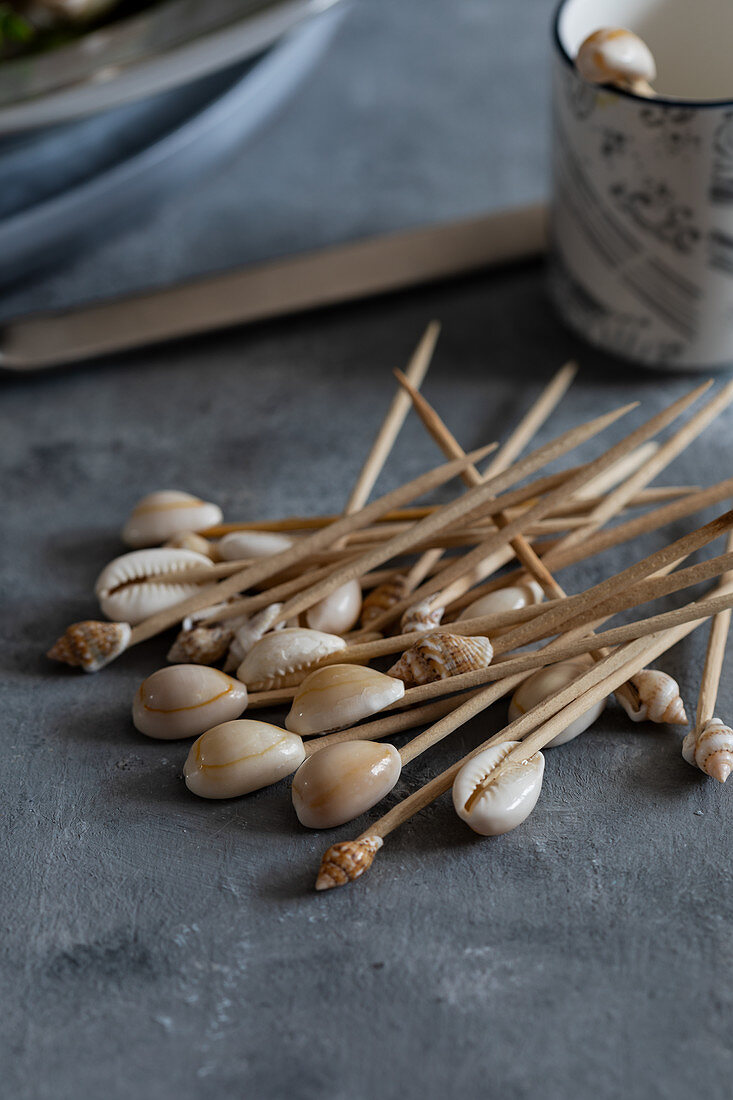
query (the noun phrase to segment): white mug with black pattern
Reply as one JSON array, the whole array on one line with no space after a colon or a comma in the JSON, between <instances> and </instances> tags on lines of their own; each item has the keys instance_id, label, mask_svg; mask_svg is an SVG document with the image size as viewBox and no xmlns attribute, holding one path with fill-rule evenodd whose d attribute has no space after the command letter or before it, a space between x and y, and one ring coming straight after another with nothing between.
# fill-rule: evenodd
<instances>
[{"instance_id":1,"label":"white mug with black pattern","mask_svg":"<svg viewBox=\"0 0 733 1100\"><path fill-rule=\"evenodd\" d=\"M563 318L593 344L635 361L666 368L705 369L733 366L733 22L733 0L562 0L555 19L553 90L553 196L551 218L550 290ZM656 98L649 99L612 87L590 85L579 76L573 61L580 43L593 31L606 26L624 26L648 43L657 62Z\"/></svg>"}]
</instances>

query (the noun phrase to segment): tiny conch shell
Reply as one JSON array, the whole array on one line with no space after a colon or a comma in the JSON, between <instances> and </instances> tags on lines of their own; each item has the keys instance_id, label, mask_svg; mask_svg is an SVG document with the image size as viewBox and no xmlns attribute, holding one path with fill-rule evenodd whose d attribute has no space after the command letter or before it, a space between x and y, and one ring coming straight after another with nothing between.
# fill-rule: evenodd
<instances>
[{"instance_id":1,"label":"tiny conch shell","mask_svg":"<svg viewBox=\"0 0 733 1100\"><path fill-rule=\"evenodd\" d=\"M309 828L319 829L335 827L350 821L364 813L388 794L398 781L402 766L400 754L393 745L372 741L352 741L333 744L318 750L305 760L293 777L292 790L293 804L300 823Z\"/></svg>"},{"instance_id":2,"label":"tiny conch shell","mask_svg":"<svg viewBox=\"0 0 733 1100\"><path fill-rule=\"evenodd\" d=\"M244 684L211 667L186 664L166 666L147 677L141 684L134 696L132 714L133 723L138 730L147 736L159 739L174 739L199 735L214 725L239 717L247 707L247 690Z\"/></svg>"},{"instance_id":3,"label":"tiny conch shell","mask_svg":"<svg viewBox=\"0 0 733 1100\"><path fill-rule=\"evenodd\" d=\"M359 878L371 865L376 854L383 845L383 840L378 834L358 840L342 842L332 846L324 853L315 885L316 890L321 891L344 885Z\"/></svg>"},{"instance_id":4,"label":"tiny conch shell","mask_svg":"<svg viewBox=\"0 0 733 1100\"><path fill-rule=\"evenodd\" d=\"M212 568L212 561L207 557L187 550L158 548L133 551L115 559L106 566L96 581L95 590L102 611L108 618L134 624L161 610L172 606L197 592L201 583L169 580L162 582L155 580L158 575Z\"/></svg>"},{"instance_id":5,"label":"tiny conch shell","mask_svg":"<svg viewBox=\"0 0 733 1100\"><path fill-rule=\"evenodd\" d=\"M649 720L653 722L685 725L688 721L677 682L666 673L653 669L645 669L632 676L628 682L637 692L639 699L639 706L635 707L621 695L620 700L629 717L635 722Z\"/></svg>"},{"instance_id":6,"label":"tiny conch shell","mask_svg":"<svg viewBox=\"0 0 733 1100\"><path fill-rule=\"evenodd\" d=\"M576 67L583 78L591 83L604 84L619 82L629 85L639 81L652 82L656 76L656 66L653 55L644 41L626 28L606 27L593 32L581 43L576 58Z\"/></svg>"},{"instance_id":7,"label":"tiny conch shell","mask_svg":"<svg viewBox=\"0 0 733 1100\"><path fill-rule=\"evenodd\" d=\"M364 599L361 614L362 627L366 628L384 612L388 610L401 600L406 595L406 574L397 574L388 581L371 590Z\"/></svg>"},{"instance_id":8,"label":"tiny conch shell","mask_svg":"<svg viewBox=\"0 0 733 1100\"><path fill-rule=\"evenodd\" d=\"M478 834L488 836L500 835L514 829L526 819L535 807L541 790L544 767L544 756L538 751L526 761L513 762L491 782L491 774L520 742L508 741L488 748L471 758L461 769L455 778L452 791L454 807L458 815Z\"/></svg>"},{"instance_id":9,"label":"tiny conch shell","mask_svg":"<svg viewBox=\"0 0 733 1100\"><path fill-rule=\"evenodd\" d=\"M205 665L212 665L221 659L227 651L234 635L234 628L226 622L215 622L209 625L203 623L186 627L181 630L167 654L167 660L173 663L187 663Z\"/></svg>"},{"instance_id":10,"label":"tiny conch shell","mask_svg":"<svg viewBox=\"0 0 733 1100\"><path fill-rule=\"evenodd\" d=\"M401 632L406 633L432 631L439 625L445 612L445 608L440 606L431 609L431 596L406 610L401 618Z\"/></svg>"},{"instance_id":11,"label":"tiny conch shell","mask_svg":"<svg viewBox=\"0 0 733 1100\"><path fill-rule=\"evenodd\" d=\"M591 667L593 663L592 658L586 654L566 661L560 662L539 670L524 680L513 695L509 708L508 715L510 723L551 696L555 696ZM550 742L545 747L557 747L577 737L594 723L603 711L607 700L601 699L583 715L572 722Z\"/></svg>"},{"instance_id":12,"label":"tiny conch shell","mask_svg":"<svg viewBox=\"0 0 733 1100\"><path fill-rule=\"evenodd\" d=\"M243 622L239 622L234 630L224 670L232 671L238 667L257 642L271 629L280 630L285 628L285 622L275 622L283 606L282 602L269 605Z\"/></svg>"},{"instance_id":13,"label":"tiny conch shell","mask_svg":"<svg viewBox=\"0 0 733 1100\"><path fill-rule=\"evenodd\" d=\"M203 501L189 493L173 490L164 490L147 495L137 503L123 529L122 538L125 544L135 549L159 545L168 539L182 532L193 532L203 530L222 522L222 510L215 504Z\"/></svg>"},{"instance_id":14,"label":"tiny conch shell","mask_svg":"<svg viewBox=\"0 0 733 1100\"><path fill-rule=\"evenodd\" d=\"M345 583L308 609L305 618L308 627L334 634L343 634L351 630L358 620L361 612L362 602L361 587L359 581L354 579Z\"/></svg>"},{"instance_id":15,"label":"tiny conch shell","mask_svg":"<svg viewBox=\"0 0 733 1100\"><path fill-rule=\"evenodd\" d=\"M733 769L733 730L717 718L712 718L705 724L700 732L691 731L685 737L682 744L682 755L687 762L723 784Z\"/></svg>"},{"instance_id":16,"label":"tiny conch shell","mask_svg":"<svg viewBox=\"0 0 733 1100\"><path fill-rule=\"evenodd\" d=\"M179 549L184 549L196 552L215 560L218 556L215 548L215 544L197 533L190 531L185 531L173 536L165 542L164 548Z\"/></svg>"},{"instance_id":17,"label":"tiny conch shell","mask_svg":"<svg viewBox=\"0 0 733 1100\"><path fill-rule=\"evenodd\" d=\"M293 545L293 539L278 533L263 531L241 531L229 533L220 539L217 545L217 552L221 560L228 561L244 560L269 557L288 549Z\"/></svg>"},{"instance_id":18,"label":"tiny conch shell","mask_svg":"<svg viewBox=\"0 0 733 1100\"><path fill-rule=\"evenodd\" d=\"M206 731L192 745L184 767L184 776L187 787L198 796L211 799L233 798L250 793L275 783L296 771L305 758L305 748L301 738L271 724L255 720L240 719L222 723Z\"/></svg>"},{"instance_id":19,"label":"tiny conch shell","mask_svg":"<svg viewBox=\"0 0 733 1100\"><path fill-rule=\"evenodd\" d=\"M322 733L349 726L381 710L402 698L405 690L403 682L369 667L352 664L331 664L315 670L304 679L297 690L285 723L287 729L300 734Z\"/></svg>"},{"instance_id":20,"label":"tiny conch shell","mask_svg":"<svg viewBox=\"0 0 733 1100\"><path fill-rule=\"evenodd\" d=\"M404 652L397 662L388 670L388 674L401 680L408 686L422 685L473 670L488 667L493 655L493 648L488 637L459 635L446 632L436 631L423 637L410 648Z\"/></svg>"},{"instance_id":21,"label":"tiny conch shell","mask_svg":"<svg viewBox=\"0 0 733 1100\"><path fill-rule=\"evenodd\" d=\"M519 609L542 602L544 593L540 585L535 580L522 584L506 586L477 599L467 606L458 617L458 621Z\"/></svg>"},{"instance_id":22,"label":"tiny conch shell","mask_svg":"<svg viewBox=\"0 0 733 1100\"><path fill-rule=\"evenodd\" d=\"M52 659L76 667L80 667L87 672L96 672L113 660L126 649L131 633L131 625L126 622L116 622L112 623L88 620L72 624L48 651L47 656Z\"/></svg>"},{"instance_id":23,"label":"tiny conch shell","mask_svg":"<svg viewBox=\"0 0 733 1100\"><path fill-rule=\"evenodd\" d=\"M295 685L302 680L306 670L328 656L345 648L347 644L338 636L304 628L293 627L266 634L254 645L237 670L237 677L248 685L250 691L263 691Z\"/></svg>"}]
</instances>

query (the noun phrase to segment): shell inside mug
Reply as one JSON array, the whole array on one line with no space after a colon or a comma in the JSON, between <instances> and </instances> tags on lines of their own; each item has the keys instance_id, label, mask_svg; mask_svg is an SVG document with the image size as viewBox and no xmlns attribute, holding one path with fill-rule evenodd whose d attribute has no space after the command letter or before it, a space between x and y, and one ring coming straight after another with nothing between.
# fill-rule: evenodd
<instances>
[{"instance_id":1,"label":"shell inside mug","mask_svg":"<svg viewBox=\"0 0 733 1100\"><path fill-rule=\"evenodd\" d=\"M660 96L698 101L716 101L733 98L733 67L730 60L730 44L733 40L733 4L728 0L565 0L558 13L557 30L560 44L570 58L575 58L580 45L587 36L602 27L625 27L641 37L651 49L657 65L657 77L653 85Z\"/></svg>"}]
</instances>

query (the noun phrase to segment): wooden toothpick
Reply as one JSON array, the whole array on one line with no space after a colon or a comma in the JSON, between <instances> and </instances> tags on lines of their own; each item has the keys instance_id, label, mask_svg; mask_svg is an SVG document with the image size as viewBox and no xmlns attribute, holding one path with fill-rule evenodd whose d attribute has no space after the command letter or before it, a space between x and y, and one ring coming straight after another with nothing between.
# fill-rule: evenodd
<instances>
[{"instance_id":1,"label":"wooden toothpick","mask_svg":"<svg viewBox=\"0 0 733 1100\"><path fill-rule=\"evenodd\" d=\"M698 700L695 724L695 732L698 736L703 728L714 716L731 620L731 610L727 609L716 615L713 619L709 636ZM733 582L733 572L723 576L722 584ZM733 550L733 533L728 538L728 551Z\"/></svg>"}]
</instances>

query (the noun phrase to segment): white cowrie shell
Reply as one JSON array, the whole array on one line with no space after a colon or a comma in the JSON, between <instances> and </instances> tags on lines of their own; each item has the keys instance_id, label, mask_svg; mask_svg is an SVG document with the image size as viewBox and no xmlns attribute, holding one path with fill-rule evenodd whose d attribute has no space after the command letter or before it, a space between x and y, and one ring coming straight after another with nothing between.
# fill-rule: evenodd
<instances>
[{"instance_id":1,"label":"white cowrie shell","mask_svg":"<svg viewBox=\"0 0 733 1100\"><path fill-rule=\"evenodd\" d=\"M252 692L287 686L298 683L303 677L307 668L313 666L325 657L346 647L344 640L338 636L298 627L293 627L266 634L256 643L241 663L237 671L237 677L248 685Z\"/></svg>"},{"instance_id":2,"label":"white cowrie shell","mask_svg":"<svg viewBox=\"0 0 733 1100\"><path fill-rule=\"evenodd\" d=\"M192 745L184 767L184 776L187 787L195 794L208 799L232 798L247 794L277 782L295 771L305 759L305 749L301 738L278 727L261 721L240 719L220 724L202 734Z\"/></svg>"},{"instance_id":3,"label":"white cowrie shell","mask_svg":"<svg viewBox=\"0 0 733 1100\"><path fill-rule=\"evenodd\" d=\"M170 607L199 591L199 583L171 582L156 582L156 575L212 568L212 560L195 552L181 549L167 549L157 548L133 551L115 559L106 566L96 581L95 590L102 612L110 619L135 624L160 610Z\"/></svg>"},{"instance_id":4,"label":"white cowrie shell","mask_svg":"<svg viewBox=\"0 0 733 1100\"><path fill-rule=\"evenodd\" d=\"M459 616L458 621L514 610L542 602L543 598L543 591L539 584L533 580L525 584L506 586L479 598L465 608Z\"/></svg>"},{"instance_id":5,"label":"white cowrie shell","mask_svg":"<svg viewBox=\"0 0 733 1100\"><path fill-rule=\"evenodd\" d=\"M347 727L403 698L405 687L403 682L371 668L354 664L332 664L313 671L303 681L297 690L285 723L288 729L301 734L314 734Z\"/></svg>"},{"instance_id":6,"label":"white cowrie shell","mask_svg":"<svg viewBox=\"0 0 733 1100\"><path fill-rule=\"evenodd\" d=\"M576 679L592 665L592 659L586 656L580 656L539 670L525 680L517 689L512 698L508 713L510 722L551 696L556 695ZM545 746L546 748L559 746L577 737L594 723L603 711L606 703L605 699L595 704L586 713L574 721Z\"/></svg>"},{"instance_id":7,"label":"white cowrie shell","mask_svg":"<svg viewBox=\"0 0 733 1100\"><path fill-rule=\"evenodd\" d=\"M204 530L221 522L222 518L221 509L213 503L205 502L190 494L175 490L164 490L147 495L136 504L122 531L122 538L125 544L133 548L139 548L158 545L181 532L193 532Z\"/></svg>"},{"instance_id":8,"label":"white cowrie shell","mask_svg":"<svg viewBox=\"0 0 733 1100\"><path fill-rule=\"evenodd\" d=\"M487 836L500 835L514 829L526 819L535 807L541 790L545 759L540 752L535 753L528 761L513 763L507 772L499 777L482 792L469 809L465 807L478 786L505 758L519 742L509 741L488 748L471 759L462 767L454 781L452 793L455 811L476 833Z\"/></svg>"},{"instance_id":9,"label":"white cowrie shell","mask_svg":"<svg viewBox=\"0 0 733 1100\"><path fill-rule=\"evenodd\" d=\"M255 531L241 531L228 534L222 537L217 544L217 553L221 560L228 561L244 560L269 557L288 549L293 545L293 540L286 536L275 532Z\"/></svg>"},{"instance_id":10,"label":"white cowrie shell","mask_svg":"<svg viewBox=\"0 0 733 1100\"><path fill-rule=\"evenodd\" d=\"M656 66L653 55L644 41L632 32L624 28L607 27L599 29L587 37L580 46L576 59L576 67L583 78L591 83L606 84L619 82L631 84L639 81L652 82L656 76Z\"/></svg>"},{"instance_id":11,"label":"white cowrie shell","mask_svg":"<svg viewBox=\"0 0 733 1100\"><path fill-rule=\"evenodd\" d=\"M285 623L275 621L283 607L283 603L273 603L250 617L246 617L243 622L238 621L232 639L225 664L225 671L230 671L238 668L257 642L271 629L277 631L285 629Z\"/></svg>"},{"instance_id":12,"label":"white cowrie shell","mask_svg":"<svg viewBox=\"0 0 733 1100\"><path fill-rule=\"evenodd\" d=\"M343 634L352 629L357 622L361 613L362 601L361 587L358 580L351 580L308 609L305 616L307 625L310 628L334 634Z\"/></svg>"},{"instance_id":13,"label":"white cowrie shell","mask_svg":"<svg viewBox=\"0 0 733 1100\"><path fill-rule=\"evenodd\" d=\"M307 827L317 829L332 828L352 820L379 802L397 783L401 770L401 758L398 750L389 744L370 741L353 741L334 744L318 750L305 760L293 777L292 792L293 805L300 822Z\"/></svg>"},{"instance_id":14,"label":"white cowrie shell","mask_svg":"<svg viewBox=\"0 0 733 1100\"><path fill-rule=\"evenodd\" d=\"M209 666L188 664L166 666L152 674L141 683L133 699L132 717L135 727L146 736L161 739L174 739L199 735L216 724L236 718L247 708L247 690L244 684Z\"/></svg>"}]
</instances>

